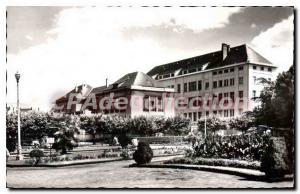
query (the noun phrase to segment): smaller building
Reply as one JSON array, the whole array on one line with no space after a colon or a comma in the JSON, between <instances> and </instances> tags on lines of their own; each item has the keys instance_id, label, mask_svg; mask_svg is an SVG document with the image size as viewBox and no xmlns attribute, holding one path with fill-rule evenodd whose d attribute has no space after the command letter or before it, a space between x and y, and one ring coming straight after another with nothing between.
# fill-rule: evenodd
<instances>
[{"instance_id":1,"label":"smaller building","mask_svg":"<svg viewBox=\"0 0 300 194\"><path fill-rule=\"evenodd\" d=\"M149 76L141 72L135 72L127 74L109 86L104 86L93 88L88 85L82 85L77 87L62 97L55 101L56 106L55 111L72 114L77 113L89 112L93 113L114 114L118 114L125 117L148 116L160 116L171 117L175 116L174 97L175 89L163 87L160 83Z\"/></svg>"}]
</instances>

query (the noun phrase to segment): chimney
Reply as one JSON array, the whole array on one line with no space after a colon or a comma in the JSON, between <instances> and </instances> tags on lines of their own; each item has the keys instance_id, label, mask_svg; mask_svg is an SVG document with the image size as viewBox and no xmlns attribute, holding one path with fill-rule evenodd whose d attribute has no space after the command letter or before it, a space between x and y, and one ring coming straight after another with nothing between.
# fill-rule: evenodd
<instances>
[{"instance_id":1,"label":"chimney","mask_svg":"<svg viewBox=\"0 0 300 194\"><path fill-rule=\"evenodd\" d=\"M108 78L106 78L106 89L108 85Z\"/></svg>"},{"instance_id":2,"label":"chimney","mask_svg":"<svg viewBox=\"0 0 300 194\"><path fill-rule=\"evenodd\" d=\"M78 86L75 86L75 91L77 94L78 90Z\"/></svg>"},{"instance_id":3,"label":"chimney","mask_svg":"<svg viewBox=\"0 0 300 194\"><path fill-rule=\"evenodd\" d=\"M221 51L222 49L223 60L226 58L230 50L230 45L228 45L224 43L222 43L222 47Z\"/></svg>"}]
</instances>

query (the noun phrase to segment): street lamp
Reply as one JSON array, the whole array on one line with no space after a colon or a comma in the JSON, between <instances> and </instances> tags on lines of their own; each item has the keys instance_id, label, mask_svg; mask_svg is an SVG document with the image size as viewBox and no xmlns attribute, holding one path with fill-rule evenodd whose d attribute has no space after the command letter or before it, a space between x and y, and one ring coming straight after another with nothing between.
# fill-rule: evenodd
<instances>
[{"instance_id":1,"label":"street lamp","mask_svg":"<svg viewBox=\"0 0 300 194\"><path fill-rule=\"evenodd\" d=\"M17 72L15 75L15 76L17 83L17 103L18 119L18 142L17 153L16 160L23 160L22 150L21 143L21 136L20 119L20 113L19 96L19 87L20 73Z\"/></svg>"}]
</instances>

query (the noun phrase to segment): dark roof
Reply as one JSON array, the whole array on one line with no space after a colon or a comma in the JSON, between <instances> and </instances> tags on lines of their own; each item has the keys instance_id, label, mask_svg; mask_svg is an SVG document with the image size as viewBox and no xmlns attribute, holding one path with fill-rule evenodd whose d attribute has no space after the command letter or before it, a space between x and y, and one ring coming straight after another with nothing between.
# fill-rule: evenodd
<instances>
[{"instance_id":1,"label":"dark roof","mask_svg":"<svg viewBox=\"0 0 300 194\"><path fill-rule=\"evenodd\" d=\"M129 73L124 76L109 86L108 89L127 88L131 88L131 86L135 86L152 87L162 87L159 82L158 82L148 75L144 74L146 73L138 72L132 72L134 73Z\"/></svg>"},{"instance_id":2,"label":"dark roof","mask_svg":"<svg viewBox=\"0 0 300 194\"><path fill-rule=\"evenodd\" d=\"M108 87L104 86L101 86L99 87L93 88L91 92L92 93L93 93L97 94L102 92Z\"/></svg>"},{"instance_id":3,"label":"dark roof","mask_svg":"<svg viewBox=\"0 0 300 194\"><path fill-rule=\"evenodd\" d=\"M230 48L230 50L226 58L223 61L223 54L221 50L214 52L194 57L185 59L162 65L157 66L150 70L147 74L151 76L158 75L173 73L178 70L183 69L191 69L196 68L206 70L229 65L234 64L246 62L253 63L259 63L268 64L274 66L271 62L266 59L247 45L242 45Z\"/></svg>"},{"instance_id":4,"label":"dark roof","mask_svg":"<svg viewBox=\"0 0 300 194\"><path fill-rule=\"evenodd\" d=\"M56 101L65 100L63 99L68 99L71 93L72 94L77 94L77 98L79 98L83 99L87 97L90 93L92 89L92 87L91 86L86 84L82 84L82 85L77 86L72 90L65 95L57 99Z\"/></svg>"}]
</instances>

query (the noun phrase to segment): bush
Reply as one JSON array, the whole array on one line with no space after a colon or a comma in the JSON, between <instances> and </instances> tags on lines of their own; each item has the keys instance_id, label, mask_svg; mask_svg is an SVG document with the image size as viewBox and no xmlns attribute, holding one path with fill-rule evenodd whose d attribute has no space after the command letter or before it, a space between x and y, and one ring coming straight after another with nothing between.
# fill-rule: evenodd
<instances>
[{"instance_id":1,"label":"bush","mask_svg":"<svg viewBox=\"0 0 300 194\"><path fill-rule=\"evenodd\" d=\"M289 166L287 162L287 155L286 146L285 142L283 138L278 138L272 137L274 138L270 138L266 145L266 148L262 157L261 162L261 171L265 172L267 178L272 179L280 179L284 177L284 174L288 173L290 171Z\"/></svg>"},{"instance_id":2,"label":"bush","mask_svg":"<svg viewBox=\"0 0 300 194\"><path fill-rule=\"evenodd\" d=\"M264 150L265 150L265 144L264 142L268 140L269 136L267 133L262 135L258 134L245 134L247 135L223 136L208 136L205 141L200 142L195 148L194 157L213 158L237 159L243 160L247 160L254 161L252 160L260 161Z\"/></svg>"},{"instance_id":3,"label":"bush","mask_svg":"<svg viewBox=\"0 0 300 194\"><path fill-rule=\"evenodd\" d=\"M127 134L120 134L122 135L118 136L118 140L122 148L126 148L128 145L129 144L131 143L131 139L127 136L125 135Z\"/></svg>"},{"instance_id":4,"label":"bush","mask_svg":"<svg viewBox=\"0 0 300 194\"><path fill-rule=\"evenodd\" d=\"M44 152L42 150L36 149L34 150L32 150L29 154L29 155L32 159L33 157L35 161L35 165L37 165L40 161L42 156L43 158L44 156Z\"/></svg>"},{"instance_id":5,"label":"bush","mask_svg":"<svg viewBox=\"0 0 300 194\"><path fill-rule=\"evenodd\" d=\"M122 150L122 151L120 155L124 160L130 159L130 155L127 148L123 149Z\"/></svg>"},{"instance_id":6,"label":"bush","mask_svg":"<svg viewBox=\"0 0 300 194\"><path fill-rule=\"evenodd\" d=\"M151 148L148 143L143 142L139 142L138 147L138 148L133 154L133 158L137 164L145 164L150 162L153 157L153 152Z\"/></svg>"},{"instance_id":7,"label":"bush","mask_svg":"<svg viewBox=\"0 0 300 194\"><path fill-rule=\"evenodd\" d=\"M260 169L260 162L256 161L251 162L249 161L235 160L229 159L225 159L205 158L192 158L188 157L186 158L175 158L171 160L165 161L164 164L189 164L200 165L219 166L223 166L230 167L241 168L256 169L256 170Z\"/></svg>"}]
</instances>

